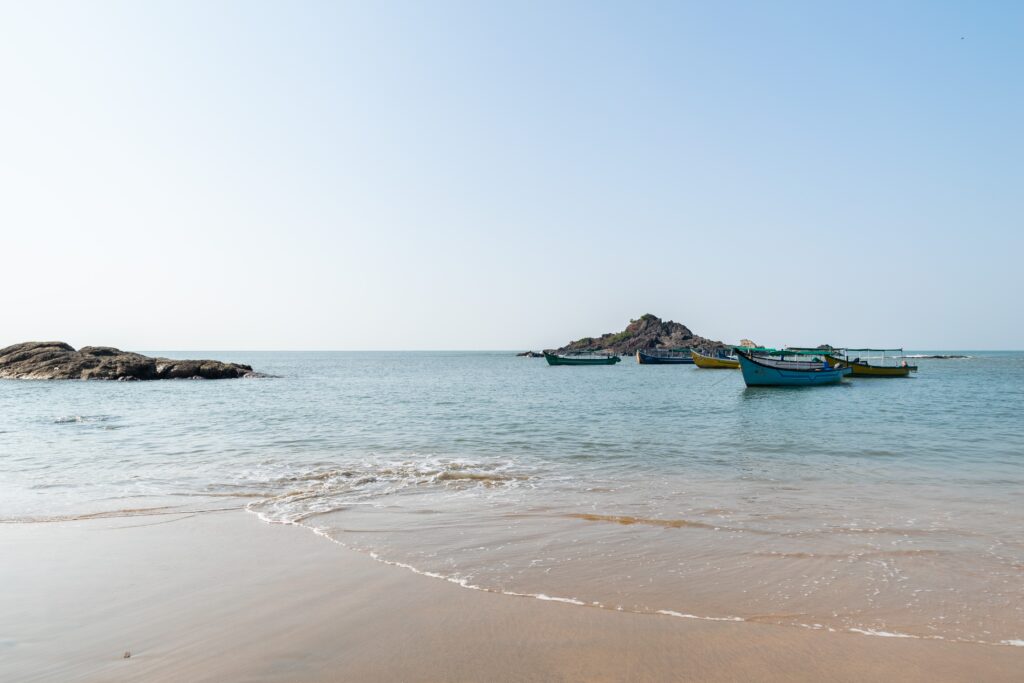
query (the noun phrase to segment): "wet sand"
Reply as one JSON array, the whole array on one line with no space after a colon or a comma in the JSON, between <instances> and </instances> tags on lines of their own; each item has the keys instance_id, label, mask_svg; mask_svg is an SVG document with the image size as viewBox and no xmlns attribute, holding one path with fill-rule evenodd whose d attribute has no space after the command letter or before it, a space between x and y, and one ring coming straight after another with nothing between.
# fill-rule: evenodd
<instances>
[{"instance_id":1,"label":"wet sand","mask_svg":"<svg viewBox=\"0 0 1024 683\"><path fill-rule=\"evenodd\" d=\"M632 614L469 590L378 562L298 528L263 524L251 515L235 510L189 516L164 515L58 523L0 524L0 680L9 681L482 681L867 681L1019 681L1024 670L1024 648L864 636L762 624L697 621L664 616Z\"/></svg>"}]
</instances>

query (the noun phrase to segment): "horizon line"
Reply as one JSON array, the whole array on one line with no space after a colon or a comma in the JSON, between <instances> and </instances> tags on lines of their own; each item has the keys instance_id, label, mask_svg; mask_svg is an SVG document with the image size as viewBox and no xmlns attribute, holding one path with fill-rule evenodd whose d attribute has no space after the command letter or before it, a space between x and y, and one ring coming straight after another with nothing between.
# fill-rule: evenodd
<instances>
[{"instance_id":1,"label":"horizon line","mask_svg":"<svg viewBox=\"0 0 1024 683\"><path fill-rule=\"evenodd\" d=\"M520 353L536 349L526 347L504 348L210 348L197 347L193 348L146 348L142 351L187 352L250 352L271 353L288 352L311 353L385 353L442 352L503 352ZM905 352L933 351L938 352L967 351L990 352L1019 352L1024 353L1024 349L1005 348L929 347L902 347ZM840 349L854 347L834 346ZM539 346L536 350L544 351Z\"/></svg>"}]
</instances>

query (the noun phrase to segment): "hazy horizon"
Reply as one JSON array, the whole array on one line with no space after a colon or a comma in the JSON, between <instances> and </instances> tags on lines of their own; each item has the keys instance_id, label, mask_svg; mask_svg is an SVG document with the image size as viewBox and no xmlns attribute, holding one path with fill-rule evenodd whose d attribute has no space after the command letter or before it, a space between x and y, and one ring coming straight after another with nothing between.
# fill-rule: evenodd
<instances>
[{"instance_id":1,"label":"hazy horizon","mask_svg":"<svg viewBox=\"0 0 1024 683\"><path fill-rule=\"evenodd\" d=\"M529 351L539 351L559 348L576 339L566 339L556 344L532 347L482 348L330 348L290 348L286 349L264 348L221 348L187 347L176 348L164 347L122 347L120 350L146 354L151 353L428 353L519 353ZM943 353L947 352L1014 353L1024 352L1024 349L1003 348L951 347L901 347L907 353L926 352ZM798 346L798 344L779 343L774 345L764 344L772 349L788 346ZM96 344L78 344L67 342L77 349L82 347ZM49 341L68 341L55 339L37 340L26 340L24 342ZM844 348L862 348L853 344L849 344ZM719 340L727 344L739 343ZM577 339L588 335L578 335Z\"/></svg>"},{"instance_id":2,"label":"hazy horizon","mask_svg":"<svg viewBox=\"0 0 1024 683\"><path fill-rule=\"evenodd\" d=\"M643 312L682 323L698 334L731 343L745 337L767 345L828 343L947 350L1024 349L1024 323L1012 303L1024 286L1018 262L1024 247L1024 96L1023 4L958 5L927 3L701 5L657 2L636 6L578 2L483 5L468 3L109 3L6 4L0 8L0 175L2 243L0 347L33 339L144 350L535 350L622 329Z\"/></svg>"}]
</instances>

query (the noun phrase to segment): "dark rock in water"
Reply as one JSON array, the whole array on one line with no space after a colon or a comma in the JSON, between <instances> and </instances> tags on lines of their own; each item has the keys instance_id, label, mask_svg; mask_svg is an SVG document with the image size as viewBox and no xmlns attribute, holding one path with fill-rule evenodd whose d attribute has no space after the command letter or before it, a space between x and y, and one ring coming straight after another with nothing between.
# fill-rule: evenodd
<instances>
[{"instance_id":1,"label":"dark rock in water","mask_svg":"<svg viewBox=\"0 0 1024 683\"><path fill-rule=\"evenodd\" d=\"M150 357L109 347L83 347L78 350L63 342L27 342L0 349L0 378L19 379L99 379L127 381L184 378L219 379L261 376L248 365L210 360L180 360Z\"/></svg>"},{"instance_id":2,"label":"dark rock in water","mask_svg":"<svg viewBox=\"0 0 1024 683\"><path fill-rule=\"evenodd\" d=\"M693 334L685 325L671 321L664 321L651 314L646 314L635 320L631 320L628 326L622 332L605 334L598 338L587 337L574 341L556 351L562 353L587 349L600 350L622 355L632 354L641 349L671 348L700 348L712 353L727 347L724 343Z\"/></svg>"},{"instance_id":3,"label":"dark rock in water","mask_svg":"<svg viewBox=\"0 0 1024 683\"><path fill-rule=\"evenodd\" d=\"M542 353L540 353L533 351L528 351L515 354L519 357L540 358L544 357Z\"/></svg>"},{"instance_id":4,"label":"dark rock in water","mask_svg":"<svg viewBox=\"0 0 1024 683\"><path fill-rule=\"evenodd\" d=\"M79 352L88 355L100 357L105 356L113 356L122 354L122 351L113 347L99 347L88 346L80 348Z\"/></svg>"}]
</instances>

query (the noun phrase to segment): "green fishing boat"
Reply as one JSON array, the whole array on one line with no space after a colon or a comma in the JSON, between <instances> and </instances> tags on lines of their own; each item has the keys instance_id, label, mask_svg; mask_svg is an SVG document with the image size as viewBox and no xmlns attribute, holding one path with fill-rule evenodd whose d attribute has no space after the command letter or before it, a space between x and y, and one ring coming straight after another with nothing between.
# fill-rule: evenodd
<instances>
[{"instance_id":1,"label":"green fishing boat","mask_svg":"<svg viewBox=\"0 0 1024 683\"><path fill-rule=\"evenodd\" d=\"M617 355L590 350L581 350L577 351L573 351L563 354L556 354L545 351L544 356L549 365L613 365L620 362L621 358Z\"/></svg>"}]
</instances>

